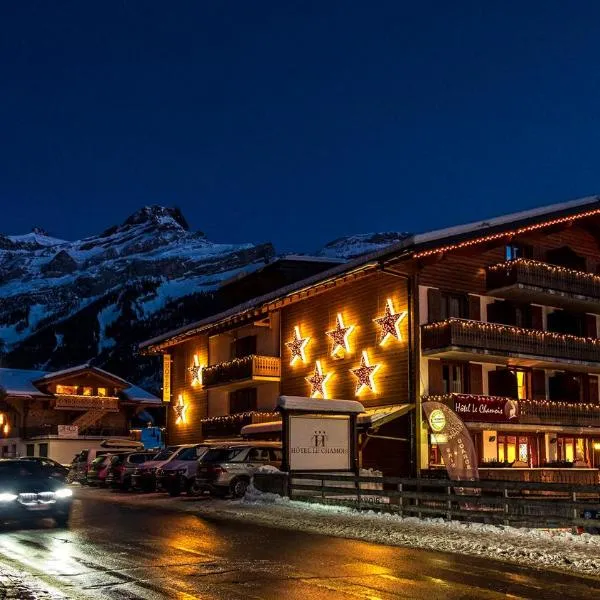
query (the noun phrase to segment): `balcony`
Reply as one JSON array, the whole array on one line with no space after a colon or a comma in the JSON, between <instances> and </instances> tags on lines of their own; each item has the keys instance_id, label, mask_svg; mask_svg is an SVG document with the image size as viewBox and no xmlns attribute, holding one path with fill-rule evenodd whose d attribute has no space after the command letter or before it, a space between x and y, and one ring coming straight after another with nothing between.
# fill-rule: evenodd
<instances>
[{"instance_id":1,"label":"balcony","mask_svg":"<svg viewBox=\"0 0 600 600\"><path fill-rule=\"evenodd\" d=\"M486 279L487 289L490 294L496 297L515 299L583 311L600 313L600 275L549 264L529 259L518 259L490 266L486 270Z\"/></svg>"},{"instance_id":2,"label":"balcony","mask_svg":"<svg viewBox=\"0 0 600 600\"><path fill-rule=\"evenodd\" d=\"M130 429L121 427L101 426L87 428L84 432L76 434L81 438L90 437L103 437L101 438L111 437L130 438ZM51 425L44 425L33 427L26 427L21 430L22 438L26 439L56 437L60 437L58 425L55 424Z\"/></svg>"},{"instance_id":3,"label":"balcony","mask_svg":"<svg viewBox=\"0 0 600 600\"><path fill-rule=\"evenodd\" d=\"M246 357L235 359L206 367L202 371L202 382L204 387L208 388L226 385L229 390L244 386L249 382L279 382L281 377L281 361L279 357L251 355Z\"/></svg>"},{"instance_id":4,"label":"balcony","mask_svg":"<svg viewBox=\"0 0 600 600\"><path fill-rule=\"evenodd\" d=\"M512 423L538 425L552 425L581 427L600 426L600 405L591 403L554 401L548 400L516 400L506 397L465 394L456 393L439 396L424 396L423 401L431 400L443 403L456 412L466 422L474 422L493 423L495 429L502 429L501 423ZM513 407L516 403L517 409L516 413L511 415L509 411L504 410L508 402Z\"/></svg>"},{"instance_id":5,"label":"balcony","mask_svg":"<svg viewBox=\"0 0 600 600\"><path fill-rule=\"evenodd\" d=\"M98 410L106 412L119 412L119 399L114 397L82 396L83 395L71 396L61 396L59 395L55 397L55 403L54 408L57 410L79 410L83 411L94 410Z\"/></svg>"},{"instance_id":6,"label":"balcony","mask_svg":"<svg viewBox=\"0 0 600 600\"><path fill-rule=\"evenodd\" d=\"M276 412L251 411L246 412L207 418L201 420L203 439L212 438L235 437L240 436L241 428L247 425L275 421L282 419L280 413Z\"/></svg>"},{"instance_id":7,"label":"balcony","mask_svg":"<svg viewBox=\"0 0 600 600\"><path fill-rule=\"evenodd\" d=\"M531 330L513 326L451 318L444 321L423 325L421 329L421 343L423 355L436 356L458 360L482 360L482 354L486 357L485 361L499 364L517 364L524 366L543 368L555 368L559 365L568 365L571 369L591 372L600 373L600 340L537 330Z\"/></svg>"}]
</instances>

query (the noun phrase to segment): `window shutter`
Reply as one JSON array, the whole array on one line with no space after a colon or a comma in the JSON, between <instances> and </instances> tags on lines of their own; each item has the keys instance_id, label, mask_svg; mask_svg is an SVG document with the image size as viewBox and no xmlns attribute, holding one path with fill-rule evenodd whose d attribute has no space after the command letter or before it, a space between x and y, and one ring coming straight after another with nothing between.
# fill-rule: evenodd
<instances>
[{"instance_id":1,"label":"window shutter","mask_svg":"<svg viewBox=\"0 0 600 600\"><path fill-rule=\"evenodd\" d=\"M483 394L483 370L482 365L470 363L469 366L469 391L471 394L475 394L479 395Z\"/></svg>"},{"instance_id":2,"label":"window shutter","mask_svg":"<svg viewBox=\"0 0 600 600\"><path fill-rule=\"evenodd\" d=\"M469 319L474 320L481 321L481 303L480 296L473 295L469 295L469 305L468 307Z\"/></svg>"},{"instance_id":3,"label":"window shutter","mask_svg":"<svg viewBox=\"0 0 600 600\"><path fill-rule=\"evenodd\" d=\"M596 316L591 314L585 314L585 336L592 338L598 338L597 329L597 325Z\"/></svg>"},{"instance_id":4,"label":"window shutter","mask_svg":"<svg viewBox=\"0 0 600 600\"><path fill-rule=\"evenodd\" d=\"M441 293L439 289L433 288L428 288L428 322L433 322L441 320Z\"/></svg>"},{"instance_id":5,"label":"window shutter","mask_svg":"<svg viewBox=\"0 0 600 600\"><path fill-rule=\"evenodd\" d=\"M441 361L437 360L428 360L429 395L439 395L443 393L442 365Z\"/></svg>"},{"instance_id":6,"label":"window shutter","mask_svg":"<svg viewBox=\"0 0 600 600\"><path fill-rule=\"evenodd\" d=\"M542 400L546 399L546 382L545 371L543 370L534 369L531 374L532 399L537 400Z\"/></svg>"},{"instance_id":7,"label":"window shutter","mask_svg":"<svg viewBox=\"0 0 600 600\"><path fill-rule=\"evenodd\" d=\"M536 305L530 307L531 321L531 325L532 329L543 330L543 310L541 306L534 306Z\"/></svg>"}]
</instances>

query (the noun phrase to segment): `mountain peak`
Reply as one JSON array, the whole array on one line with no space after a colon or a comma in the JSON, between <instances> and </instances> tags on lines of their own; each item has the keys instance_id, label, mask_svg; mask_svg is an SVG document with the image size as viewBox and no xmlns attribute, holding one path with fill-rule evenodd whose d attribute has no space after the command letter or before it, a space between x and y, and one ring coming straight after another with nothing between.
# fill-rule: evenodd
<instances>
[{"instance_id":1,"label":"mountain peak","mask_svg":"<svg viewBox=\"0 0 600 600\"><path fill-rule=\"evenodd\" d=\"M158 205L148 205L138 210L127 218L122 225L135 225L147 223L181 229L188 231L189 226L180 209L176 207L165 207Z\"/></svg>"},{"instance_id":2,"label":"mountain peak","mask_svg":"<svg viewBox=\"0 0 600 600\"><path fill-rule=\"evenodd\" d=\"M326 244L316 255L326 257L352 259L364 254L376 251L388 246L401 242L412 234L404 232L383 232L381 233L368 233L351 235L336 239Z\"/></svg>"}]
</instances>

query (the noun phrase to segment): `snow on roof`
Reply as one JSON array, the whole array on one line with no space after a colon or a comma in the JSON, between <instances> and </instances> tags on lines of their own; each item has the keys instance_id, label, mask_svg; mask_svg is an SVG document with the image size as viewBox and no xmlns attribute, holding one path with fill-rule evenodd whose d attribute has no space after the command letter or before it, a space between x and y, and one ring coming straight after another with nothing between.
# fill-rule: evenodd
<instances>
[{"instance_id":1,"label":"snow on roof","mask_svg":"<svg viewBox=\"0 0 600 600\"><path fill-rule=\"evenodd\" d=\"M32 370L16 369L0 368L0 389L8 395L15 396L49 396L34 386L33 381L42 378L47 372Z\"/></svg>"},{"instance_id":2,"label":"snow on roof","mask_svg":"<svg viewBox=\"0 0 600 600\"><path fill-rule=\"evenodd\" d=\"M162 400L156 396L139 387L132 385L121 392L128 398L126 399L137 402L162 404Z\"/></svg>"},{"instance_id":3,"label":"snow on roof","mask_svg":"<svg viewBox=\"0 0 600 600\"><path fill-rule=\"evenodd\" d=\"M122 378L100 368L93 366L88 363L83 364L58 371L50 372L46 372L43 377L42 377L37 380L47 380L54 379L58 377L66 376L80 371L89 369L97 373L118 381L128 386L132 385Z\"/></svg>"},{"instance_id":4,"label":"snow on roof","mask_svg":"<svg viewBox=\"0 0 600 600\"><path fill-rule=\"evenodd\" d=\"M414 408L414 404L404 404L400 405L393 405L384 407L380 407L366 410L358 416L358 424L369 424L372 426L380 426L387 422L399 417L405 414L409 411Z\"/></svg>"},{"instance_id":5,"label":"snow on roof","mask_svg":"<svg viewBox=\"0 0 600 600\"><path fill-rule=\"evenodd\" d=\"M483 221L408 236L399 242L332 267L312 276L240 304L220 313L167 332L139 344L140 349L147 348L173 338L209 327L229 318L256 308L328 279L339 277L354 270L365 268L370 264L375 265L386 257L396 255L402 252L415 252L420 246L436 242L440 243L445 239L450 239L461 235L474 234L483 235L484 230L520 222L593 205L600 205L600 196L590 196L567 202L554 204L502 216Z\"/></svg>"},{"instance_id":6,"label":"snow on roof","mask_svg":"<svg viewBox=\"0 0 600 600\"><path fill-rule=\"evenodd\" d=\"M246 425L242 427L240 432L242 436L249 435L254 435L264 433L269 433L280 432L282 428L282 421L273 421L271 422L259 423Z\"/></svg>"},{"instance_id":7,"label":"snow on roof","mask_svg":"<svg viewBox=\"0 0 600 600\"><path fill-rule=\"evenodd\" d=\"M324 400L312 398L292 396L280 396L278 400L278 406L284 410L290 410L306 412L330 413L362 413L365 409L361 403L353 400Z\"/></svg>"}]
</instances>

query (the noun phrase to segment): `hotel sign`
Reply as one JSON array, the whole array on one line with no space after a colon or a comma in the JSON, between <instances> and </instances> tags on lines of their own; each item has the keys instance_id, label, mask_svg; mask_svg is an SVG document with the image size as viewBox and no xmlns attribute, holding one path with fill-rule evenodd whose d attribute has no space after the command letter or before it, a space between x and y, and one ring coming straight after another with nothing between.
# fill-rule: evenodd
<instances>
[{"instance_id":1,"label":"hotel sign","mask_svg":"<svg viewBox=\"0 0 600 600\"><path fill-rule=\"evenodd\" d=\"M171 398L171 354L163 354L163 402L170 402Z\"/></svg>"},{"instance_id":2,"label":"hotel sign","mask_svg":"<svg viewBox=\"0 0 600 600\"><path fill-rule=\"evenodd\" d=\"M518 423L519 411L518 401L501 397L481 397L458 394L454 396L454 411L463 421L478 422L511 423Z\"/></svg>"},{"instance_id":3,"label":"hotel sign","mask_svg":"<svg viewBox=\"0 0 600 600\"><path fill-rule=\"evenodd\" d=\"M351 428L350 417L346 416L289 416L289 455L290 469L294 471L316 471L333 470L347 471L351 469Z\"/></svg>"}]
</instances>

